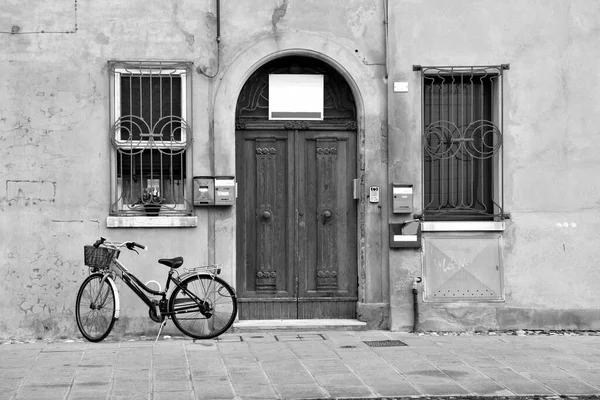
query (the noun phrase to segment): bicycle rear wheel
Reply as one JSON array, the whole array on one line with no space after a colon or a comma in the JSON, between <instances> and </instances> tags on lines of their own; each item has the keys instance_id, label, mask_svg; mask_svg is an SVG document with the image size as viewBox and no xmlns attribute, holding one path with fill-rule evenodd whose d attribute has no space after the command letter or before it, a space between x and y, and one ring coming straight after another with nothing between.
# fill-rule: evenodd
<instances>
[{"instance_id":1,"label":"bicycle rear wheel","mask_svg":"<svg viewBox=\"0 0 600 400\"><path fill-rule=\"evenodd\" d=\"M216 337L228 330L233 323L237 312L237 302L235 293L231 286L219 277L213 277L209 275L194 275L184 280L172 293L169 303L169 310L173 313L171 317L174 323L180 331L189 336L198 339L208 339Z\"/></svg>"},{"instance_id":2,"label":"bicycle rear wheel","mask_svg":"<svg viewBox=\"0 0 600 400\"><path fill-rule=\"evenodd\" d=\"M96 342L102 341L110 332L115 322L115 294L112 285L107 281L102 282L103 274L92 274L83 282L77 295L76 304L76 319L78 327L83 336L89 341Z\"/></svg>"}]
</instances>

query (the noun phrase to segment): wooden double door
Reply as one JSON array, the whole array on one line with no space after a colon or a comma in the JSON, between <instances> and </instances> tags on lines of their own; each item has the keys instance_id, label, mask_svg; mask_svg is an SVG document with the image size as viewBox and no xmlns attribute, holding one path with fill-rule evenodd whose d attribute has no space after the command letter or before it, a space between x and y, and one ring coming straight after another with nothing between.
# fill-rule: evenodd
<instances>
[{"instance_id":1,"label":"wooden double door","mask_svg":"<svg viewBox=\"0 0 600 400\"><path fill-rule=\"evenodd\" d=\"M356 176L356 131L288 129L250 129L239 129L236 133L236 173L238 185L237 212L237 285L240 319L278 319L355 318L357 297L357 219L356 202L353 198L353 180Z\"/></svg>"}]
</instances>

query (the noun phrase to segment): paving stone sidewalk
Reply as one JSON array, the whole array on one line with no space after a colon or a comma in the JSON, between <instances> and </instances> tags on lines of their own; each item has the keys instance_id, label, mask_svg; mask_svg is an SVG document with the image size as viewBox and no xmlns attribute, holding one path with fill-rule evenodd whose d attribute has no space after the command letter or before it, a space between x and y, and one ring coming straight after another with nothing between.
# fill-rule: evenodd
<instances>
[{"instance_id":1,"label":"paving stone sidewalk","mask_svg":"<svg viewBox=\"0 0 600 400\"><path fill-rule=\"evenodd\" d=\"M201 341L178 339L105 341L100 343L73 341L39 342L0 345L0 399L250 399L345 399L430 397L434 396L505 398L542 396L547 397L600 398L600 336L529 335L421 335L381 331L323 332L225 334L217 340Z\"/></svg>"}]
</instances>

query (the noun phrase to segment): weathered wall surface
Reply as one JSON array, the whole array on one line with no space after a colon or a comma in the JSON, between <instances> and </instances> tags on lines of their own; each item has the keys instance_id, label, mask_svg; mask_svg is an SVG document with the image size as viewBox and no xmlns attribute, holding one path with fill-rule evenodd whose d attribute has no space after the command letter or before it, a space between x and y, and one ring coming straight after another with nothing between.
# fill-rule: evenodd
<instances>
[{"instance_id":1,"label":"weathered wall surface","mask_svg":"<svg viewBox=\"0 0 600 400\"><path fill-rule=\"evenodd\" d=\"M102 236L117 240L134 240L151 246L148 253L120 256L142 280L163 280L165 269L154 262L158 257L185 256L188 266L217 261L230 266L224 277L235 282L235 209L196 209L196 228L107 228L110 180L108 60L192 60L198 72L193 75L193 174L231 174L235 169L234 115L237 93L254 70L279 55L301 54L317 57L331 63L350 81L359 109L359 175L365 188L374 184L382 187L380 204L369 204L364 195L358 205L362 223L359 234L359 316L375 327L407 330L413 325L411 278L422 275L422 253L411 250L388 250L388 222L398 222L398 217L389 214L389 182L413 182L417 209L421 199L420 80L412 65L484 65L510 63L504 77L504 206L511 215L503 235L505 301L500 303L420 303L422 329L488 329L522 327L600 328L600 308L595 300L600 274L594 264L600 255L596 243L600 226L596 151L599 108L597 57L600 5L591 0L555 0L532 2L483 0L474 8L467 2L426 1L320 1L278 0L221 2L221 45L217 54L216 2L145 0L99 2L66 0L49 2L8 0L3 3L0 21L0 157L0 309L0 338L77 335L73 312L76 290L85 276L82 246ZM122 318L116 326L116 334L156 332L141 302L122 289ZM409 93L393 93L392 81L408 81ZM388 2L387 55L383 22Z\"/></svg>"},{"instance_id":2,"label":"weathered wall surface","mask_svg":"<svg viewBox=\"0 0 600 400\"><path fill-rule=\"evenodd\" d=\"M149 252L139 255L122 253L121 258L143 281L155 279L162 283L167 270L155 263L156 258L183 255L188 266L218 261L230 266L224 277L234 283L235 209L215 211L196 209L197 226L192 228L107 228L110 180L108 60L192 60L197 70L217 77L212 80L197 72L193 77L194 174L231 173L234 169L232 125L227 127L225 137L213 115L232 121L237 95L222 91L240 87L255 68L273 52L310 52L349 68L359 78L352 84L368 115L362 114L363 178L383 185L386 169L382 164L382 137L386 124L382 3L355 1L251 1L221 2L221 50L217 61L216 24L216 3L187 0L82 1L64 0L49 2L8 0L3 3L0 19L0 114L0 301L0 338L78 335L73 313L76 291L87 273L83 263L83 246L102 236L115 240L134 240L150 246ZM367 242L380 243L382 211L369 208L361 235L361 302L374 305L375 313L385 326L387 295L387 256L379 247L370 247ZM116 333L153 333L158 327L149 322L144 305L123 286L121 319L115 326ZM266 51L256 60L246 51L254 46ZM231 64L238 68L230 79L228 74ZM220 96L230 102L223 104L213 100Z\"/></svg>"},{"instance_id":3,"label":"weathered wall surface","mask_svg":"<svg viewBox=\"0 0 600 400\"><path fill-rule=\"evenodd\" d=\"M139 229L107 230L106 224L109 202L109 141L107 61L111 59L200 59L209 50L211 12L206 4L187 2L134 1L126 4L72 1L42 2L10 2L4 4L0 32L2 71L0 118L0 179L3 189L0 193L0 275L3 281L0 293L0 307L5 317L0 324L0 337L55 336L73 336L76 330L73 313L76 292L87 272L83 264L82 246L102 236L117 240L135 240L150 246L151 252L138 257L123 254L122 259L141 264L132 268L144 280L163 278L165 271L153 265L160 256L184 255L191 263L207 262L206 216L201 215L196 229ZM131 319L145 314L140 301L123 291L124 314ZM201 104L206 102L206 81L196 79L194 88ZM194 121L200 133L206 130L206 110L200 108ZM140 323L129 324L126 316L119 330L144 330ZM191 14L197 18L183 20Z\"/></svg>"},{"instance_id":4,"label":"weathered wall surface","mask_svg":"<svg viewBox=\"0 0 600 400\"><path fill-rule=\"evenodd\" d=\"M489 304L455 303L445 305L432 303L420 304L422 329L486 329L531 328L600 329L600 310L597 299L599 249L597 245L600 217L598 203L598 126L600 121L597 66L600 22L600 3L588 0L554 0L545 2L481 1L473 8L462 2L430 1L426 2L390 1L390 80L409 81L410 93L390 94L390 180L420 182L420 103L419 74L412 71L411 65L497 65L508 62L511 68L504 74L504 169L505 211L512 214L503 237L505 302ZM406 279L422 272L413 266L420 261L417 252L392 251L389 264L397 266L391 273L392 301L392 329L406 329L412 325L412 295Z\"/></svg>"}]
</instances>

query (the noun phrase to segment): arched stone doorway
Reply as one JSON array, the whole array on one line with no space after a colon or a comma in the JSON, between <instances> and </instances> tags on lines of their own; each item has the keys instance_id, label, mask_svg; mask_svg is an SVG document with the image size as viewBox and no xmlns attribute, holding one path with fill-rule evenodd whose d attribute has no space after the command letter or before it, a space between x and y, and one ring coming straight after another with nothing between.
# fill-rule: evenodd
<instances>
[{"instance_id":1,"label":"arched stone doorway","mask_svg":"<svg viewBox=\"0 0 600 400\"><path fill-rule=\"evenodd\" d=\"M343 77L327 63L315 58L299 56L288 56L273 60L258 68L246 82L239 95L236 110L236 173L238 184L238 195L236 211L236 281L240 305L238 314L241 319L355 318L357 297L357 204L353 197L353 181L357 176L357 113L352 91ZM268 116L268 75L277 74L322 74L324 78L324 121L269 121Z\"/></svg>"}]
</instances>

